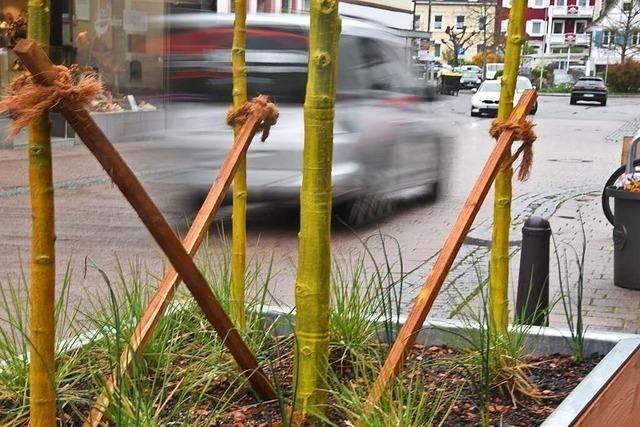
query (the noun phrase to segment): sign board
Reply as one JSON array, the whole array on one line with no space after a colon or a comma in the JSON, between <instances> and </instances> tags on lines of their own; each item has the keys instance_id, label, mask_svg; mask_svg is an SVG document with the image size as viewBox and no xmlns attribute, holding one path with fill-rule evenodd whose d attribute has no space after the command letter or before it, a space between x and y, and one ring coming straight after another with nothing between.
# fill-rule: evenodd
<instances>
[{"instance_id":1,"label":"sign board","mask_svg":"<svg viewBox=\"0 0 640 427\"><path fill-rule=\"evenodd\" d=\"M564 38L566 43L571 44L575 43L576 39L576 34L574 33L565 33Z\"/></svg>"},{"instance_id":2,"label":"sign board","mask_svg":"<svg viewBox=\"0 0 640 427\"><path fill-rule=\"evenodd\" d=\"M130 33L146 33L148 28L147 20L147 16L146 12L135 10L127 9L123 9L123 27L125 32Z\"/></svg>"},{"instance_id":3,"label":"sign board","mask_svg":"<svg viewBox=\"0 0 640 427\"><path fill-rule=\"evenodd\" d=\"M433 58L433 56L430 52L429 50L419 50L418 53L418 58L421 60L428 60Z\"/></svg>"},{"instance_id":4,"label":"sign board","mask_svg":"<svg viewBox=\"0 0 640 427\"><path fill-rule=\"evenodd\" d=\"M465 49L461 47L461 48L458 49L457 56L459 58L463 58L465 54Z\"/></svg>"}]
</instances>

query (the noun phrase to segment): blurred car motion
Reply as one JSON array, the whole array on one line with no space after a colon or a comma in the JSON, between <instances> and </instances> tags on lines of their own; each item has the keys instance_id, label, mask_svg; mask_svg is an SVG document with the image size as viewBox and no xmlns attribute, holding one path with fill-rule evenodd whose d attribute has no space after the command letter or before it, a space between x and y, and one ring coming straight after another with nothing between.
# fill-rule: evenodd
<instances>
[{"instance_id":1,"label":"blurred car motion","mask_svg":"<svg viewBox=\"0 0 640 427\"><path fill-rule=\"evenodd\" d=\"M387 210L391 199L409 194L425 198L435 196L441 176L442 137L439 127L424 108L418 87L405 55L405 41L393 34L392 30L358 19L343 18L340 45L336 111L334 128L333 189L335 203L344 208L344 219L353 224L364 224ZM278 105L280 116L266 143L254 142L247 153L249 201L297 204L299 200L304 136L303 106L307 74L309 16L256 15L247 17L246 50L247 74L249 98L261 93L270 95ZM222 158L231 145L231 134L224 124L224 113L231 102L232 76L230 60L234 15L198 14L169 15L161 18L169 29L166 41L164 62L168 97L188 103L171 103L169 118L178 138L189 138L185 134L199 134ZM209 186L213 181L216 165L206 164L205 179L195 179L193 184Z\"/></svg>"}]
</instances>

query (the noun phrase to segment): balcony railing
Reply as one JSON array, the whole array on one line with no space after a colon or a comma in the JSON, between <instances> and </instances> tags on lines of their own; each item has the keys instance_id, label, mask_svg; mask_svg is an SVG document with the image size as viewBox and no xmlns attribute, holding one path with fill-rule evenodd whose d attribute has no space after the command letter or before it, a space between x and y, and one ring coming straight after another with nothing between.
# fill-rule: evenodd
<instances>
[{"instance_id":1,"label":"balcony railing","mask_svg":"<svg viewBox=\"0 0 640 427\"><path fill-rule=\"evenodd\" d=\"M553 44L560 45L565 45L573 41L573 45L589 45L590 39L588 34L572 34L568 33L566 34L551 34L548 42L553 45Z\"/></svg>"},{"instance_id":2,"label":"balcony railing","mask_svg":"<svg viewBox=\"0 0 640 427\"><path fill-rule=\"evenodd\" d=\"M589 18L593 16L594 10L594 6L583 6L572 5L568 6L550 6L551 11L553 17L564 17Z\"/></svg>"}]
</instances>

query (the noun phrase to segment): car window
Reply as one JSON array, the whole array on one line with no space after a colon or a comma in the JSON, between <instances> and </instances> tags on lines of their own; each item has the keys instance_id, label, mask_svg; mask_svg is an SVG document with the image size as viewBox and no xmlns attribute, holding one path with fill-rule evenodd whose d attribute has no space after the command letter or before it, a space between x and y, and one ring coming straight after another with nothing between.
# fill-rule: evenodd
<instances>
[{"instance_id":1,"label":"car window","mask_svg":"<svg viewBox=\"0 0 640 427\"><path fill-rule=\"evenodd\" d=\"M340 38L339 53L337 91L351 91L364 89L364 84L359 68L362 60L358 46L358 41L356 37L342 35Z\"/></svg>"},{"instance_id":2,"label":"car window","mask_svg":"<svg viewBox=\"0 0 640 427\"><path fill-rule=\"evenodd\" d=\"M360 52L361 64L357 67L357 73L365 88L372 90L395 91L403 91L409 86L408 71L401 59L401 53L397 47L390 43L378 39L361 37L356 37Z\"/></svg>"},{"instance_id":3,"label":"car window","mask_svg":"<svg viewBox=\"0 0 640 427\"><path fill-rule=\"evenodd\" d=\"M478 91L481 92L499 92L500 90L500 83L497 81L485 81L480 87Z\"/></svg>"},{"instance_id":4,"label":"car window","mask_svg":"<svg viewBox=\"0 0 640 427\"><path fill-rule=\"evenodd\" d=\"M217 102L231 102L232 91L231 48L233 29L228 27L203 28L187 27L185 28L172 28L167 37L168 91L183 98L205 99ZM308 53L308 36L305 30L297 28L250 27L246 30L247 91L250 98L262 93L269 94L278 102L288 102L301 103L304 99Z\"/></svg>"},{"instance_id":5,"label":"car window","mask_svg":"<svg viewBox=\"0 0 640 427\"><path fill-rule=\"evenodd\" d=\"M516 88L516 89L520 91L533 88L532 87L531 82L527 79L517 79Z\"/></svg>"}]
</instances>

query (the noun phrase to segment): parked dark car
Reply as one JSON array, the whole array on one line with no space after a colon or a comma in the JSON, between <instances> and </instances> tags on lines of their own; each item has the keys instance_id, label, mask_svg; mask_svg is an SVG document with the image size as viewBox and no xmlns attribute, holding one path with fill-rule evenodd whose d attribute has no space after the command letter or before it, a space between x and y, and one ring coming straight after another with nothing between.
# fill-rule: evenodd
<instances>
[{"instance_id":1,"label":"parked dark car","mask_svg":"<svg viewBox=\"0 0 640 427\"><path fill-rule=\"evenodd\" d=\"M605 106L607 102L607 88L602 78L598 77L582 77L574 85L571 92L570 104L575 105L579 101L585 101L598 102L603 106Z\"/></svg>"}]
</instances>

